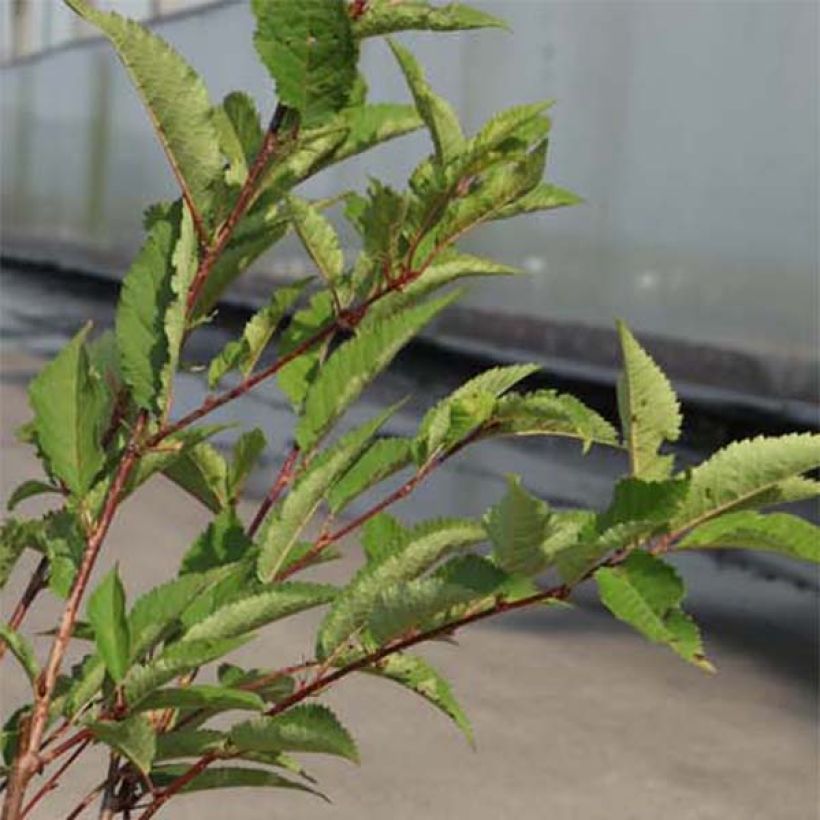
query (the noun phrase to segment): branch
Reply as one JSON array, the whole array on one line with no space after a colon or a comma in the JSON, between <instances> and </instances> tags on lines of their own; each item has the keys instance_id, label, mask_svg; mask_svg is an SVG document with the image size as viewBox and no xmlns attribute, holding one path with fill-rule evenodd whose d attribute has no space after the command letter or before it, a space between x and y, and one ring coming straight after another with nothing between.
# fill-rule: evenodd
<instances>
[{"instance_id":1,"label":"branch","mask_svg":"<svg viewBox=\"0 0 820 820\"><path fill-rule=\"evenodd\" d=\"M273 505L278 499L282 492L292 480L294 476L294 467L299 454L299 448L295 445L284 461L275 480L248 528L247 533L249 537L253 538Z\"/></svg>"},{"instance_id":2,"label":"branch","mask_svg":"<svg viewBox=\"0 0 820 820\"><path fill-rule=\"evenodd\" d=\"M47 577L49 565L48 558L44 556L37 565L21 598L14 610L8 623L11 628L15 630L19 628L35 598L47 585ZM0 658L1 660L7 647L5 641L0 640Z\"/></svg>"},{"instance_id":3,"label":"branch","mask_svg":"<svg viewBox=\"0 0 820 820\"><path fill-rule=\"evenodd\" d=\"M37 792L23 810L22 815L24 817L33 810L33 809L43 797L58 787L59 783L59 779L87 747L91 743L91 738L85 740L61 766L54 772L43 786Z\"/></svg>"}]
</instances>

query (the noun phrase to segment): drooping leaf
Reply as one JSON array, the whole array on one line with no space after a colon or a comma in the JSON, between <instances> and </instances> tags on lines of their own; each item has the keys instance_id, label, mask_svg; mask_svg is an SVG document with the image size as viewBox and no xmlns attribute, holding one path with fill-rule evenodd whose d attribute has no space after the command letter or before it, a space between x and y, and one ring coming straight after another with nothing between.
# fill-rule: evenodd
<instances>
[{"instance_id":1,"label":"drooping leaf","mask_svg":"<svg viewBox=\"0 0 820 820\"><path fill-rule=\"evenodd\" d=\"M673 467L673 457L658 455L658 449L664 441L675 441L679 438L681 426L681 416L677 398L667 378L653 360L639 344L624 323L617 323L622 352L624 370L618 381L618 404L624 438L628 446L632 476L646 479L663 479L668 477Z\"/></svg>"},{"instance_id":2,"label":"drooping leaf","mask_svg":"<svg viewBox=\"0 0 820 820\"><path fill-rule=\"evenodd\" d=\"M573 396L559 393L553 390L539 390L531 393L505 396L497 402L493 413L494 433L501 435L540 435L563 436L580 439L586 452L594 442L617 447L618 439L615 429L601 416Z\"/></svg>"},{"instance_id":3,"label":"drooping leaf","mask_svg":"<svg viewBox=\"0 0 820 820\"><path fill-rule=\"evenodd\" d=\"M228 508L215 517L203 534L197 539L182 559L180 573L201 572L240 560L251 548L252 543L245 533L244 527L233 508Z\"/></svg>"},{"instance_id":4,"label":"drooping leaf","mask_svg":"<svg viewBox=\"0 0 820 820\"><path fill-rule=\"evenodd\" d=\"M301 704L279 715L272 717L258 717L232 727L230 734L231 743L239 749L264 752L295 751L321 753L340 756L355 762L359 760L355 742L330 709L320 704Z\"/></svg>"},{"instance_id":5,"label":"drooping leaf","mask_svg":"<svg viewBox=\"0 0 820 820\"><path fill-rule=\"evenodd\" d=\"M147 239L124 279L116 315L115 330L123 374L132 391L133 400L140 407L160 414L166 405L181 342L184 322L185 293L195 267L195 242L188 212L177 202L174 206L159 209L152 218Z\"/></svg>"},{"instance_id":6,"label":"drooping leaf","mask_svg":"<svg viewBox=\"0 0 820 820\"><path fill-rule=\"evenodd\" d=\"M420 65L410 51L392 40L388 42L400 66L414 99L417 110L430 132L434 145L438 162L442 164L449 162L463 150L465 142L458 118L449 103L434 93L426 79Z\"/></svg>"},{"instance_id":7,"label":"drooping leaf","mask_svg":"<svg viewBox=\"0 0 820 820\"><path fill-rule=\"evenodd\" d=\"M206 790L244 787L261 788L259 787L293 789L312 794L327 801L326 797L314 789L302 783L291 780L266 769L231 766L209 767L181 789L181 793L187 793ZM189 767L183 764L156 766L150 773L151 781L160 787L167 786L186 773Z\"/></svg>"},{"instance_id":8,"label":"drooping leaf","mask_svg":"<svg viewBox=\"0 0 820 820\"><path fill-rule=\"evenodd\" d=\"M407 531L399 548L388 548L386 557L378 563L369 563L359 571L338 597L323 621L317 637L317 657L326 658L358 629L366 624L378 595L387 586L416 578L448 554L481 541L485 538L484 527L470 520L445 519L426 522Z\"/></svg>"},{"instance_id":9,"label":"drooping leaf","mask_svg":"<svg viewBox=\"0 0 820 820\"><path fill-rule=\"evenodd\" d=\"M89 723L88 727L96 739L104 743L125 757L146 775L149 770L154 758L156 747L156 738L153 727L147 717L143 715L133 715L121 721L94 721Z\"/></svg>"},{"instance_id":10,"label":"drooping leaf","mask_svg":"<svg viewBox=\"0 0 820 820\"><path fill-rule=\"evenodd\" d=\"M296 613L329 603L334 599L337 591L336 587L322 584L291 582L276 585L272 588L258 594L249 596L218 609L210 616L195 624L185 635L185 640L196 640L202 638L228 638L243 634Z\"/></svg>"},{"instance_id":11,"label":"drooping leaf","mask_svg":"<svg viewBox=\"0 0 820 820\"><path fill-rule=\"evenodd\" d=\"M89 598L86 610L87 619L93 628L96 646L112 679L118 683L122 681L129 667L130 649L130 636L125 607L125 593L116 565L101 581Z\"/></svg>"},{"instance_id":12,"label":"drooping leaf","mask_svg":"<svg viewBox=\"0 0 820 820\"><path fill-rule=\"evenodd\" d=\"M345 474L331 487L327 500L332 513L338 514L356 498L368 489L393 474L407 466L412 460L411 440L400 438L381 438L373 442L370 446Z\"/></svg>"},{"instance_id":13,"label":"drooping leaf","mask_svg":"<svg viewBox=\"0 0 820 820\"><path fill-rule=\"evenodd\" d=\"M33 650L28 641L8 624L0 622L0 643L4 644L19 662L32 684L36 681L40 671L39 665Z\"/></svg>"},{"instance_id":14,"label":"drooping leaf","mask_svg":"<svg viewBox=\"0 0 820 820\"><path fill-rule=\"evenodd\" d=\"M201 442L185 448L168 466L163 469L163 474L203 504L213 512L218 513L229 507L231 498L228 487L228 468L224 457L208 442Z\"/></svg>"},{"instance_id":15,"label":"drooping leaf","mask_svg":"<svg viewBox=\"0 0 820 820\"><path fill-rule=\"evenodd\" d=\"M344 0L305 0L295 3L285 0L253 0L252 8L258 22L254 40L259 55L275 82L279 102L299 112L302 124L309 126L322 121L345 106L356 81L358 50Z\"/></svg>"},{"instance_id":16,"label":"drooping leaf","mask_svg":"<svg viewBox=\"0 0 820 820\"><path fill-rule=\"evenodd\" d=\"M354 20L353 27L356 38L364 38L407 30L449 31L485 28L506 28L506 24L498 18L458 2L440 6L414 0L406 2L395 3L388 0L377 0L366 4L364 12Z\"/></svg>"},{"instance_id":17,"label":"drooping leaf","mask_svg":"<svg viewBox=\"0 0 820 820\"><path fill-rule=\"evenodd\" d=\"M394 317L369 323L363 322L356 336L339 346L326 362L308 390L302 415L296 427L296 438L303 451L311 448L358 397L368 383L384 370L403 346L438 313L461 294L456 293L422 304Z\"/></svg>"},{"instance_id":18,"label":"drooping leaf","mask_svg":"<svg viewBox=\"0 0 820 820\"><path fill-rule=\"evenodd\" d=\"M804 519L785 513L774 513L766 515L746 510L726 514L697 526L676 545L678 549L751 549L775 552L797 559L820 563L820 528Z\"/></svg>"},{"instance_id":19,"label":"drooping leaf","mask_svg":"<svg viewBox=\"0 0 820 820\"><path fill-rule=\"evenodd\" d=\"M106 403L104 388L100 380L91 369L84 344L91 326L87 323L50 363L46 365L29 385L29 400L33 410L38 445L45 457L50 470L61 479L72 493L82 496L89 490L104 461L104 454L101 443L102 427L106 422L101 413Z\"/></svg>"},{"instance_id":20,"label":"drooping leaf","mask_svg":"<svg viewBox=\"0 0 820 820\"><path fill-rule=\"evenodd\" d=\"M684 594L683 583L673 568L645 552L633 552L621 566L602 568L596 571L595 575L602 601L615 616L633 627L651 641L667 645L681 657L707 671L714 671L712 665L705 658L698 628L689 616L679 607Z\"/></svg>"},{"instance_id":21,"label":"drooping leaf","mask_svg":"<svg viewBox=\"0 0 820 820\"><path fill-rule=\"evenodd\" d=\"M291 195L287 201L290 214L295 230L308 254L326 282L331 286L343 275L344 259L339 238L331 223L319 210L301 198Z\"/></svg>"},{"instance_id":22,"label":"drooping leaf","mask_svg":"<svg viewBox=\"0 0 820 820\"><path fill-rule=\"evenodd\" d=\"M208 372L208 384L213 389L225 374L235 368L239 369L244 376L248 376L254 368L282 320L301 294L310 279L305 279L292 285L277 289L272 296L267 305L255 313L246 324L239 339L228 343L222 351L211 361Z\"/></svg>"},{"instance_id":23,"label":"drooping leaf","mask_svg":"<svg viewBox=\"0 0 820 820\"><path fill-rule=\"evenodd\" d=\"M366 667L361 671L391 680L419 695L452 719L465 736L470 744L474 743L472 726L462 708L454 696L450 684L423 658L403 653L397 653L386 657L374 665Z\"/></svg>"},{"instance_id":24,"label":"drooping leaf","mask_svg":"<svg viewBox=\"0 0 820 820\"><path fill-rule=\"evenodd\" d=\"M263 432L259 427L243 433L238 439L233 448L233 458L229 470L227 485L229 498L234 502L238 501L248 477L258 461L267 443Z\"/></svg>"},{"instance_id":25,"label":"drooping leaf","mask_svg":"<svg viewBox=\"0 0 820 820\"><path fill-rule=\"evenodd\" d=\"M547 564L547 558L541 547L548 534L551 516L548 504L532 495L522 486L520 477L509 475L507 479L507 492L500 502L489 510L483 519L493 547L493 557L500 568L507 572L528 575L536 574Z\"/></svg>"},{"instance_id":26,"label":"drooping leaf","mask_svg":"<svg viewBox=\"0 0 820 820\"><path fill-rule=\"evenodd\" d=\"M213 711L240 710L260 712L264 707L264 701L255 693L222 686L200 684L181 687L157 689L139 702L139 711L171 708L176 709L207 709Z\"/></svg>"},{"instance_id":27,"label":"drooping leaf","mask_svg":"<svg viewBox=\"0 0 820 820\"><path fill-rule=\"evenodd\" d=\"M213 120L212 108L204 83L192 68L163 40L148 29L115 13L98 10L85 0L66 0L67 4L79 15L102 32L112 42L149 114L152 123L179 182L204 219L210 222L221 192L222 168L217 132Z\"/></svg>"},{"instance_id":28,"label":"drooping leaf","mask_svg":"<svg viewBox=\"0 0 820 820\"><path fill-rule=\"evenodd\" d=\"M49 483L37 480L28 480L17 486L11 494L7 503L7 511L13 511L16 506L23 501L29 498L44 494L53 493L60 494L60 489Z\"/></svg>"},{"instance_id":29,"label":"drooping leaf","mask_svg":"<svg viewBox=\"0 0 820 820\"><path fill-rule=\"evenodd\" d=\"M375 434L396 410L396 405L373 419L356 428L315 458L310 467L298 480L277 512L268 518L258 537L261 548L257 570L260 580L267 582L274 579L287 561L300 536L337 478L344 473L361 453Z\"/></svg>"},{"instance_id":30,"label":"drooping leaf","mask_svg":"<svg viewBox=\"0 0 820 820\"><path fill-rule=\"evenodd\" d=\"M784 483L820 466L820 434L803 433L767 438L761 437L732 443L718 451L710 458L691 470L689 488L687 495L669 526L675 531L691 527L725 512L736 509L780 502L784 499L782 489ZM807 492L809 487L800 484L801 492Z\"/></svg>"}]
</instances>

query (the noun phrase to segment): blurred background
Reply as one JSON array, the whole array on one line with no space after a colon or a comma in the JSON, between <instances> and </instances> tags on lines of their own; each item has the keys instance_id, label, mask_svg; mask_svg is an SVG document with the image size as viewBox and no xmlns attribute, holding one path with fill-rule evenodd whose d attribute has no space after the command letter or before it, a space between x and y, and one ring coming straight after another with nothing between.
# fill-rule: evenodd
<instances>
[{"instance_id":1,"label":"blurred background","mask_svg":"<svg viewBox=\"0 0 820 820\"><path fill-rule=\"evenodd\" d=\"M405 354L351 415L356 422L410 392L416 396L391 422L390 434L409 434L430 402L494 361L531 360L545 366L539 383L571 390L613 419L617 356L613 319L625 318L670 375L684 400L687 424L677 453L684 464L697 461L734 438L818 427L820 120L818 96L820 6L798 0L506 0L471 4L506 18L513 31L403 37L424 63L435 89L451 100L470 133L500 107L555 97L548 177L585 197L582 207L491 224L465 243L466 249L525 269L529 277L470 285L470 293ZM722 676L707 681L600 616L591 597L581 599L580 613L518 616L479 628L461 657L441 661L466 696L483 750L477 759L456 748L452 737L439 749L434 728L401 735L400 710L368 730L374 749L358 782L330 781L342 817L461 818L466 798L473 818L538 817L546 788L557 820L756 820L808 820L817 814L818 575L812 569L740 552L720 558L693 556L679 566L691 584L689 608L702 623ZM0 161L2 260L0 294L3 496L35 469L11 434L26 417L24 383L87 317L110 326L118 282L142 240L141 213L149 203L175 195L173 181L142 109L111 49L57 0L1 0ZM617 457L595 450L584 459L565 441L495 442L448 464L404 504L402 516L478 515L502 493L504 472L521 472L529 487L556 505L605 505L612 479L623 469ZM202 73L215 100L237 87L250 91L264 115L274 107L271 83L250 45L254 22L247 3L230 0L100 0L95 4L148 22ZM297 244L286 239L258 263L222 308L216 323L195 337L190 357L207 362L270 290L271 283L310 272ZM118 530L117 554L145 585L160 572L134 538L145 526L171 565L179 557L178 533L195 535L202 522L185 521L167 488L135 504L131 529ZM430 147L420 132L324 172L302 189L312 197L365 186L368 173L398 185ZM273 446L250 486L251 499L263 495L287 445L293 417L275 386L267 385L234 408L245 427L261 426ZM372 100L408 100L407 88L383 44L366 42L362 62ZM201 402L205 387L197 375L183 374L177 397L180 412ZM202 801L175 817L221 817L219 808ZM383 784L406 760L415 775L385 791ZM298 803L300 820L334 814ZM509 725L504 708L523 708L523 724ZM236 802L234 817L258 816L250 803ZM561 755L547 754L556 730L562 739ZM390 760L388 729L402 738ZM639 782L640 806L625 794ZM818 507L806 504L799 511L816 520ZM228 449L233 432L217 441Z\"/></svg>"}]
</instances>

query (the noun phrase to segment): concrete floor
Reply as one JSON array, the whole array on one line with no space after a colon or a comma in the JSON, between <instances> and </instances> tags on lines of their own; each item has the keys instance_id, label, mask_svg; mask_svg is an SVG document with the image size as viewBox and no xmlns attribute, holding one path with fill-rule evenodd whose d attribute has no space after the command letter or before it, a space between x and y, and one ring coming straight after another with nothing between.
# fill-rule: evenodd
<instances>
[{"instance_id":1,"label":"concrete floor","mask_svg":"<svg viewBox=\"0 0 820 820\"><path fill-rule=\"evenodd\" d=\"M718 675L710 676L684 664L666 650L648 644L604 615L586 595L572 611L537 610L478 625L461 635L458 647L438 644L423 652L448 676L474 724L479 749L472 751L449 722L416 698L391 684L362 677L345 681L325 698L360 742L362 767L317 757L307 761L333 805L299 794L234 790L186 797L170 804L163 816L188 820L287 818L294 820L347 820L389 817L393 820L499 820L541 817L560 820L809 820L818 814L817 653L817 595L782 580L764 580L735 565L722 567L696 556L682 567L692 585L689 609L700 619ZM172 574L182 552L207 521L194 506L180 503L179 491L160 477L124 508L109 536L99 572L118 560L131 598ZM28 417L23 386L39 362L7 348L2 359L0 500L18 483L39 474L31 452L14 441L13 430ZM316 618L302 615L264 633L236 654L236 662L268 666L295 662L310 652ZM44 802L36 818L62 818L89 787L101 778L102 755L96 751L75 767L60 790ZM2 679L2 713L7 716L26 695L26 684L12 663L4 665ZM321 570L324 578L349 578L357 560L355 543L345 546L346 559ZM49 627L58 609L44 594L26 626L36 630ZM6 589L19 590L34 562L25 560ZM9 590L1 604L4 615L12 608L15 594ZM41 656L47 651L47 638L34 641ZM20 511L35 514L37 500Z\"/></svg>"}]
</instances>

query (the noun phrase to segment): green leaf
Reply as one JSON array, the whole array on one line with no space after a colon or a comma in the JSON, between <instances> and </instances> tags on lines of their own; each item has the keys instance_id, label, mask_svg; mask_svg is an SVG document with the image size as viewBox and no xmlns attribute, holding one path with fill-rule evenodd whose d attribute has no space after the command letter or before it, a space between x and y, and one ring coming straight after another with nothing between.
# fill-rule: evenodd
<instances>
[{"instance_id":1,"label":"green leaf","mask_svg":"<svg viewBox=\"0 0 820 820\"><path fill-rule=\"evenodd\" d=\"M689 492L670 525L671 529L677 531L691 527L725 512L746 506L776 503L785 500L782 489L783 483L792 481L801 474L817 468L820 464L820 435L806 433L767 438L759 437L730 444L690 471ZM799 488L805 493L809 488L802 483ZM794 495L795 489L792 484L790 493Z\"/></svg>"},{"instance_id":2,"label":"green leaf","mask_svg":"<svg viewBox=\"0 0 820 820\"><path fill-rule=\"evenodd\" d=\"M155 761L188 757L198 757L213 751L223 751L227 742L227 735L223 732L211 729L197 729L182 728L157 735Z\"/></svg>"},{"instance_id":3,"label":"green leaf","mask_svg":"<svg viewBox=\"0 0 820 820\"><path fill-rule=\"evenodd\" d=\"M408 530L393 516L386 512L382 512L367 521L362 530L361 541L367 560L368 564L375 565L399 551L403 546Z\"/></svg>"},{"instance_id":4,"label":"green leaf","mask_svg":"<svg viewBox=\"0 0 820 820\"><path fill-rule=\"evenodd\" d=\"M321 659L326 658L358 629L366 624L373 607L381 592L387 586L416 578L448 554L484 540L485 532L481 525L470 520L445 519L425 522L405 532L400 547L387 549L385 558L378 563L369 563L356 574L350 583L340 594L322 622L317 639L317 656Z\"/></svg>"},{"instance_id":5,"label":"green leaf","mask_svg":"<svg viewBox=\"0 0 820 820\"><path fill-rule=\"evenodd\" d=\"M426 661L420 657L402 653L396 653L385 658L373 665L363 668L363 672L393 681L419 695L452 719L465 736L470 744L474 744L473 730L465 713L453 694L450 684Z\"/></svg>"},{"instance_id":6,"label":"green leaf","mask_svg":"<svg viewBox=\"0 0 820 820\"><path fill-rule=\"evenodd\" d=\"M130 635L128 622L125 612L125 593L116 565L102 580L91 595L86 608L87 619L93 628L95 643L109 673L114 681L118 683L122 681L129 667L130 649Z\"/></svg>"},{"instance_id":7,"label":"green leaf","mask_svg":"<svg viewBox=\"0 0 820 820\"><path fill-rule=\"evenodd\" d=\"M426 79L420 66L411 52L390 39L389 44L401 68L414 99L418 112L430 131L438 162L442 164L449 162L464 149L465 141L458 118L449 103L434 93Z\"/></svg>"},{"instance_id":8,"label":"green leaf","mask_svg":"<svg viewBox=\"0 0 820 820\"><path fill-rule=\"evenodd\" d=\"M52 493L60 494L60 489L51 484L37 480L27 480L16 487L9 498L7 505L7 510L12 511L18 504L27 499L41 494Z\"/></svg>"},{"instance_id":9,"label":"green leaf","mask_svg":"<svg viewBox=\"0 0 820 820\"><path fill-rule=\"evenodd\" d=\"M32 648L28 641L8 624L0 622L0 639L19 662L33 685L41 671Z\"/></svg>"},{"instance_id":10,"label":"green leaf","mask_svg":"<svg viewBox=\"0 0 820 820\"><path fill-rule=\"evenodd\" d=\"M4 588L17 562L27 547L40 547L40 536L44 525L39 521L20 521L13 517L9 517L0 524L0 591Z\"/></svg>"},{"instance_id":11,"label":"green leaf","mask_svg":"<svg viewBox=\"0 0 820 820\"><path fill-rule=\"evenodd\" d=\"M76 514L66 509L46 515L43 537L44 547L49 560L49 588L58 597L67 598L73 585L76 573L81 563L86 546L85 534Z\"/></svg>"},{"instance_id":12,"label":"green leaf","mask_svg":"<svg viewBox=\"0 0 820 820\"><path fill-rule=\"evenodd\" d=\"M352 30L346 4L343 0L305 0L296 4L287 0L253 0L252 8L258 22L254 40L259 56L276 83L277 96L280 103L298 111L303 125L310 126L325 119L345 106L356 81L358 49Z\"/></svg>"},{"instance_id":13,"label":"green leaf","mask_svg":"<svg viewBox=\"0 0 820 820\"><path fill-rule=\"evenodd\" d=\"M256 578L255 563L258 550L253 545L242 558L225 564L211 571L217 578L216 582L206 588L184 611L180 617L181 625L184 631L211 615L218 609L228 604L261 591L264 587Z\"/></svg>"},{"instance_id":14,"label":"green leaf","mask_svg":"<svg viewBox=\"0 0 820 820\"><path fill-rule=\"evenodd\" d=\"M621 566L599 569L595 574L602 602L619 619L632 626L651 641L667 645L681 657L707 671L715 671L705 658L697 625L679 608L684 592L684 585L673 568L645 552L633 552Z\"/></svg>"},{"instance_id":15,"label":"green leaf","mask_svg":"<svg viewBox=\"0 0 820 820\"><path fill-rule=\"evenodd\" d=\"M266 701L277 703L294 693L296 684L294 678L276 670L253 669L245 670L238 666L226 662L218 667L218 678L222 685L250 690L255 692Z\"/></svg>"},{"instance_id":16,"label":"green leaf","mask_svg":"<svg viewBox=\"0 0 820 820\"><path fill-rule=\"evenodd\" d=\"M33 410L38 444L54 474L61 479L73 494L82 496L91 488L94 478L104 464L104 454L101 443L102 428L105 421L101 413L106 403L103 384L91 369L84 344L91 327L88 323L74 337L41 371L29 385L29 400Z\"/></svg>"},{"instance_id":17,"label":"green leaf","mask_svg":"<svg viewBox=\"0 0 820 820\"><path fill-rule=\"evenodd\" d=\"M132 391L132 397L138 406L161 414L166 404L178 359L184 324L185 295L196 265L195 239L188 212L177 202L174 206L161 208L153 215L147 239L134 261L123 282L116 316L115 329L123 374Z\"/></svg>"},{"instance_id":18,"label":"green leaf","mask_svg":"<svg viewBox=\"0 0 820 820\"><path fill-rule=\"evenodd\" d=\"M195 572L201 572L237 561L247 554L252 547L252 543L245 533L244 527L233 508L229 508L220 513L197 539L182 559L180 574Z\"/></svg>"},{"instance_id":19,"label":"green leaf","mask_svg":"<svg viewBox=\"0 0 820 820\"><path fill-rule=\"evenodd\" d=\"M468 381L428 411L423 418L414 442L416 463L424 463L434 454L456 443L490 418L496 405L495 399L539 369L536 364L525 364L493 368L482 373Z\"/></svg>"},{"instance_id":20,"label":"green leaf","mask_svg":"<svg viewBox=\"0 0 820 820\"><path fill-rule=\"evenodd\" d=\"M327 499L331 512L338 514L356 498L368 489L407 466L412 460L411 440L400 438L382 438L373 442L370 446L344 475L331 487Z\"/></svg>"},{"instance_id":21,"label":"green leaf","mask_svg":"<svg viewBox=\"0 0 820 820\"><path fill-rule=\"evenodd\" d=\"M251 373L284 317L299 297L310 279L304 279L292 285L276 290L267 305L254 314L246 324L239 340L229 342L221 352L211 361L208 372L208 385L213 389L227 372L237 367L246 377Z\"/></svg>"},{"instance_id":22,"label":"green leaf","mask_svg":"<svg viewBox=\"0 0 820 820\"><path fill-rule=\"evenodd\" d=\"M149 114L150 118L177 178L184 191L204 218L212 217L222 191L221 183L223 171L217 132L214 124L212 108L205 85L193 69L166 42L146 28L117 14L98 10L85 0L66 0L67 4L79 15L102 32L113 44Z\"/></svg>"},{"instance_id":23,"label":"green leaf","mask_svg":"<svg viewBox=\"0 0 820 820\"><path fill-rule=\"evenodd\" d=\"M213 711L238 710L262 711L265 703L256 693L215 685L192 685L187 687L168 688L156 690L140 701L139 706L140 711L171 708L176 709L205 709Z\"/></svg>"},{"instance_id":24,"label":"green leaf","mask_svg":"<svg viewBox=\"0 0 820 820\"><path fill-rule=\"evenodd\" d=\"M163 474L195 498L202 502L212 512L219 513L230 506L231 498L228 487L228 468L224 458L213 446L206 442L202 442L187 447L163 470Z\"/></svg>"},{"instance_id":25,"label":"green leaf","mask_svg":"<svg viewBox=\"0 0 820 820\"><path fill-rule=\"evenodd\" d=\"M366 385L385 369L402 347L431 319L461 294L456 292L434 301L425 303L388 319L361 323L356 336L339 346L329 358L308 390L303 413L296 427L296 438L301 448L306 450L315 445L333 424L358 397Z\"/></svg>"},{"instance_id":26,"label":"green leaf","mask_svg":"<svg viewBox=\"0 0 820 820\"><path fill-rule=\"evenodd\" d=\"M336 588L329 585L297 582L278 584L273 588L228 604L216 610L213 614L191 627L184 637L185 641L203 638L228 638L243 634L296 613L331 602L337 593Z\"/></svg>"},{"instance_id":27,"label":"green leaf","mask_svg":"<svg viewBox=\"0 0 820 820\"><path fill-rule=\"evenodd\" d=\"M269 770L230 766L211 767L200 773L180 790L183 793L216 789L244 787L258 788L262 787L294 789L312 794L327 800L321 793L301 783L287 779ZM175 765L166 765L152 769L150 775L152 781L156 786L165 787L186 773L189 767L183 764Z\"/></svg>"},{"instance_id":28,"label":"green leaf","mask_svg":"<svg viewBox=\"0 0 820 820\"><path fill-rule=\"evenodd\" d=\"M121 721L96 721L89 723L88 727L96 739L104 743L124 756L142 772L146 775L154 758L156 747L156 738L152 725L145 715L133 715Z\"/></svg>"},{"instance_id":29,"label":"green leaf","mask_svg":"<svg viewBox=\"0 0 820 820\"><path fill-rule=\"evenodd\" d=\"M585 453L594 442L617 447L618 439L615 429L602 417L573 396L552 390L540 390L531 393L506 396L497 402L493 413L494 433L502 435L542 435L563 436L581 439Z\"/></svg>"},{"instance_id":30,"label":"green leaf","mask_svg":"<svg viewBox=\"0 0 820 820\"><path fill-rule=\"evenodd\" d=\"M782 513L763 515L753 511L741 511L723 515L696 527L675 546L679 549L751 549L769 551L820 564L820 528L805 520L793 515Z\"/></svg>"},{"instance_id":31,"label":"green leaf","mask_svg":"<svg viewBox=\"0 0 820 820\"><path fill-rule=\"evenodd\" d=\"M343 757L354 762L359 760L355 742L330 709L320 704L301 704L279 715L272 717L258 717L232 727L230 731L230 742L240 750L267 752L296 751L330 754Z\"/></svg>"},{"instance_id":32,"label":"green leaf","mask_svg":"<svg viewBox=\"0 0 820 820\"><path fill-rule=\"evenodd\" d=\"M499 210L494 216L496 220L509 218L522 214L545 210L550 210L577 205L583 203L583 199L572 192L549 183L541 183L529 192L514 202Z\"/></svg>"},{"instance_id":33,"label":"green leaf","mask_svg":"<svg viewBox=\"0 0 820 820\"><path fill-rule=\"evenodd\" d=\"M254 428L253 430L243 433L238 439L233 448L233 459L230 465L227 486L229 496L232 502L238 501L248 477L258 461L264 450L267 442L263 431L259 428Z\"/></svg>"},{"instance_id":34,"label":"green leaf","mask_svg":"<svg viewBox=\"0 0 820 820\"><path fill-rule=\"evenodd\" d=\"M338 235L330 222L318 209L299 197L291 195L287 199L289 211L295 230L308 254L326 282L332 286L342 275L344 267L344 259Z\"/></svg>"},{"instance_id":35,"label":"green leaf","mask_svg":"<svg viewBox=\"0 0 820 820\"><path fill-rule=\"evenodd\" d=\"M673 456L659 456L658 450L663 441L675 441L679 438L682 420L676 396L667 378L623 323L618 322L618 331L622 351L624 370L618 381L618 404L624 438L628 446L632 476L647 479L663 479L668 477L673 467Z\"/></svg>"},{"instance_id":36,"label":"green leaf","mask_svg":"<svg viewBox=\"0 0 820 820\"><path fill-rule=\"evenodd\" d=\"M547 565L547 557L540 548L548 534L551 516L547 503L533 496L521 486L521 477L507 475L507 492L500 502L486 513L484 520L488 536L493 544L493 557L498 565L506 572L533 575L541 571Z\"/></svg>"},{"instance_id":37,"label":"green leaf","mask_svg":"<svg viewBox=\"0 0 820 820\"><path fill-rule=\"evenodd\" d=\"M373 436L395 411L398 406L394 406L370 421L354 429L314 459L309 468L298 480L276 513L268 518L258 537L261 548L257 570L260 580L268 582L274 579L286 563L302 532L326 496L329 489L360 455Z\"/></svg>"},{"instance_id":38,"label":"green leaf","mask_svg":"<svg viewBox=\"0 0 820 820\"><path fill-rule=\"evenodd\" d=\"M226 96L221 105L214 110L214 118L222 150L229 162L229 168L226 177L227 182L240 186L246 181L248 172L262 144L263 134L256 106L252 98L243 92L233 92Z\"/></svg>"},{"instance_id":39,"label":"green leaf","mask_svg":"<svg viewBox=\"0 0 820 820\"><path fill-rule=\"evenodd\" d=\"M598 519L597 526L601 533L613 527L631 522L647 521L647 533L667 524L687 495L689 483L685 477L659 481L646 481L635 478L622 479L615 485L612 502L609 507Z\"/></svg>"},{"instance_id":40,"label":"green leaf","mask_svg":"<svg viewBox=\"0 0 820 820\"><path fill-rule=\"evenodd\" d=\"M205 639L194 641L184 641L167 646L158 657L146 663L131 667L123 682L124 691L129 707L134 708L149 694L175 678L190 671L222 657L250 640L251 635L228 639Z\"/></svg>"},{"instance_id":41,"label":"green leaf","mask_svg":"<svg viewBox=\"0 0 820 820\"><path fill-rule=\"evenodd\" d=\"M442 6L434 6L428 3L411 0L407 2L394 3L387 0L377 0L367 3L365 10L352 24L356 38L364 38L408 30L448 31L484 28L507 28L506 24L499 18L460 3L452 3Z\"/></svg>"}]
</instances>

